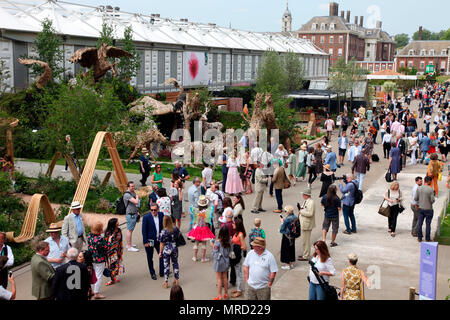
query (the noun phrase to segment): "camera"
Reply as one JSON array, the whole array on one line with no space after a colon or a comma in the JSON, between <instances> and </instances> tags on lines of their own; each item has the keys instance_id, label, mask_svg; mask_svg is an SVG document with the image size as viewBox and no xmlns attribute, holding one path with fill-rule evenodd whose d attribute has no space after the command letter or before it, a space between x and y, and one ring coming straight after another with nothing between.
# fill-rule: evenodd
<instances>
[{"instance_id":1,"label":"camera","mask_svg":"<svg viewBox=\"0 0 450 320\"><path fill-rule=\"evenodd\" d=\"M345 182L346 182L347 178L345 174L341 177L336 177L335 179L336 181L341 180Z\"/></svg>"},{"instance_id":2,"label":"camera","mask_svg":"<svg viewBox=\"0 0 450 320\"><path fill-rule=\"evenodd\" d=\"M13 272L11 271L9 271L8 276L11 278L13 274Z\"/></svg>"},{"instance_id":3,"label":"camera","mask_svg":"<svg viewBox=\"0 0 450 320\"><path fill-rule=\"evenodd\" d=\"M303 209L301 205L298 203L297 202L297 206L298 210L299 210Z\"/></svg>"},{"instance_id":4,"label":"camera","mask_svg":"<svg viewBox=\"0 0 450 320\"><path fill-rule=\"evenodd\" d=\"M280 214L280 218L283 218L282 214Z\"/></svg>"}]
</instances>

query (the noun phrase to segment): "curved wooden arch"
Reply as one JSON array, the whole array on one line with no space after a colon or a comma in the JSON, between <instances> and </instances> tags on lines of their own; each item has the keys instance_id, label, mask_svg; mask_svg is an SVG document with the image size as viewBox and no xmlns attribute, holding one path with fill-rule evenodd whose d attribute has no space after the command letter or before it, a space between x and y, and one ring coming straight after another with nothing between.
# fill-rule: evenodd
<instances>
[{"instance_id":1,"label":"curved wooden arch","mask_svg":"<svg viewBox=\"0 0 450 320\"><path fill-rule=\"evenodd\" d=\"M84 204L90 187L100 151L104 140L105 141L114 167L113 176L115 180L117 188L123 193L127 190L127 186L128 180L117 150L116 146L111 133L107 132L98 132L92 146L81 177L79 181L77 189L73 199L73 201L79 201L83 206Z\"/></svg>"},{"instance_id":2,"label":"curved wooden arch","mask_svg":"<svg viewBox=\"0 0 450 320\"><path fill-rule=\"evenodd\" d=\"M42 207L44 215L45 224L49 225L57 222L56 216L52 208L49 200L47 196L43 194L34 194L32 197L27 210L21 231L20 236L14 237L14 232L6 232L7 241L15 243L22 243L32 239L35 235L36 228L39 210ZM61 225L63 221L60 221Z\"/></svg>"}]
</instances>

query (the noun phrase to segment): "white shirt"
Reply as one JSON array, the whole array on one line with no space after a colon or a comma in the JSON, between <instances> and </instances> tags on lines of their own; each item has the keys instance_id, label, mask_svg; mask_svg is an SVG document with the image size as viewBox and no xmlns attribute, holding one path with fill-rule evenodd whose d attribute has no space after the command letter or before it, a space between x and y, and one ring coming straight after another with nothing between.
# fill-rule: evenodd
<instances>
[{"instance_id":1,"label":"white shirt","mask_svg":"<svg viewBox=\"0 0 450 320\"><path fill-rule=\"evenodd\" d=\"M413 186L411 194L411 205L418 205L418 202L414 200L415 196L416 193L419 187L419 185L417 185L417 183Z\"/></svg>"},{"instance_id":2,"label":"white shirt","mask_svg":"<svg viewBox=\"0 0 450 320\"><path fill-rule=\"evenodd\" d=\"M256 290L260 289L267 288L270 278L270 274L278 272L277 263L273 255L266 249L260 256L252 249L247 255L243 264L245 266L249 268L249 274L248 285L252 288Z\"/></svg>"},{"instance_id":3,"label":"white shirt","mask_svg":"<svg viewBox=\"0 0 450 320\"><path fill-rule=\"evenodd\" d=\"M315 266L318 270L320 272L328 272L332 274L334 276L336 272L333 262L331 258L328 258L326 262L322 263L318 257L319 256L311 258L313 263L314 261ZM319 282L316 277L312 271L311 266L310 268L309 274L310 280L311 282L315 284L319 284ZM329 282L330 277L326 275L322 276L326 282Z\"/></svg>"},{"instance_id":4,"label":"white shirt","mask_svg":"<svg viewBox=\"0 0 450 320\"><path fill-rule=\"evenodd\" d=\"M346 138L342 137L340 146L338 147L341 149L347 149L348 143L348 139L345 137Z\"/></svg>"},{"instance_id":5,"label":"white shirt","mask_svg":"<svg viewBox=\"0 0 450 320\"><path fill-rule=\"evenodd\" d=\"M235 158L237 159L234 161L233 161L229 158L227 161L227 167L239 167L240 165L239 159Z\"/></svg>"},{"instance_id":6,"label":"white shirt","mask_svg":"<svg viewBox=\"0 0 450 320\"><path fill-rule=\"evenodd\" d=\"M12 292L9 291L5 289L1 286L0 287L0 300L10 300L12 295Z\"/></svg>"},{"instance_id":7,"label":"white shirt","mask_svg":"<svg viewBox=\"0 0 450 320\"><path fill-rule=\"evenodd\" d=\"M153 217L156 229L156 232L158 238L160 232L159 227L159 217L158 215L154 216L152 215Z\"/></svg>"},{"instance_id":8,"label":"white shirt","mask_svg":"<svg viewBox=\"0 0 450 320\"><path fill-rule=\"evenodd\" d=\"M285 161L284 155L285 156L289 154L287 152L284 148L283 150L277 149L274 155L275 157L276 158L281 160L284 167Z\"/></svg>"},{"instance_id":9,"label":"white shirt","mask_svg":"<svg viewBox=\"0 0 450 320\"><path fill-rule=\"evenodd\" d=\"M392 137L392 136L393 135L386 133L383 138L383 143L391 143Z\"/></svg>"},{"instance_id":10,"label":"white shirt","mask_svg":"<svg viewBox=\"0 0 450 320\"><path fill-rule=\"evenodd\" d=\"M256 163L257 161L261 161L262 156L263 152L263 151L260 147L256 147L251 150L251 154L250 155L252 160Z\"/></svg>"},{"instance_id":11,"label":"white shirt","mask_svg":"<svg viewBox=\"0 0 450 320\"><path fill-rule=\"evenodd\" d=\"M47 257L48 258L53 259L57 259L61 258L61 254L63 253L67 253L67 252L70 248L69 241L67 237L60 235L59 245L50 237L49 237L44 241L48 243L49 243L50 251ZM50 264L55 268L55 269L63 264L64 264L64 258L62 263L56 263L54 262Z\"/></svg>"},{"instance_id":12,"label":"white shirt","mask_svg":"<svg viewBox=\"0 0 450 320\"><path fill-rule=\"evenodd\" d=\"M424 118L425 121L426 119L426 122L430 122L431 118L432 118L431 115L426 115Z\"/></svg>"},{"instance_id":13,"label":"white shirt","mask_svg":"<svg viewBox=\"0 0 450 320\"><path fill-rule=\"evenodd\" d=\"M418 137L413 137L411 136L407 139L409 139L409 143L412 149L416 149L418 147L417 143L418 139Z\"/></svg>"},{"instance_id":14,"label":"white shirt","mask_svg":"<svg viewBox=\"0 0 450 320\"><path fill-rule=\"evenodd\" d=\"M8 259L5 265L5 267L12 267L14 263L14 256L11 249L9 245L4 244L2 248L1 247L0 252L2 252L3 248L6 247L6 250Z\"/></svg>"},{"instance_id":15,"label":"white shirt","mask_svg":"<svg viewBox=\"0 0 450 320\"><path fill-rule=\"evenodd\" d=\"M208 167L205 167L202 172L202 176L205 180L206 182L206 186L208 187L210 186L213 174L212 169Z\"/></svg>"}]
</instances>

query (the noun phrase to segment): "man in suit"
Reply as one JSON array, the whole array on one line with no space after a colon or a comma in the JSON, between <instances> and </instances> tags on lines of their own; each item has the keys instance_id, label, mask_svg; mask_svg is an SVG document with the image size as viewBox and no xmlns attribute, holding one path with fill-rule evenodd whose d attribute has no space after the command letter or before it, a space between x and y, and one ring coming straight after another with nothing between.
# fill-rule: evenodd
<instances>
[{"instance_id":1,"label":"man in suit","mask_svg":"<svg viewBox=\"0 0 450 320\"><path fill-rule=\"evenodd\" d=\"M153 203L150 208L151 213L144 216L142 224L142 228L143 242L146 252L148 265L151 277L153 280L157 280L155 270L153 264L153 254L154 248L159 256L160 250L160 243L158 240L158 236L163 228L163 220L164 214L161 212L159 212L159 206L155 203ZM160 277L164 277L164 272L163 259L159 257L159 273Z\"/></svg>"},{"instance_id":2,"label":"man in suit","mask_svg":"<svg viewBox=\"0 0 450 320\"><path fill-rule=\"evenodd\" d=\"M406 156L407 148L406 143L404 138L404 134L399 134L398 137L397 146L400 150L401 155L400 162L400 169L403 168L405 168L406 164Z\"/></svg>"},{"instance_id":3,"label":"man in suit","mask_svg":"<svg viewBox=\"0 0 450 320\"><path fill-rule=\"evenodd\" d=\"M255 214L259 214L260 211L263 212L265 211L261 208L262 205L263 195L266 189L268 183L268 179L264 174L263 170L261 169L265 166L259 161L257 161L257 168L255 174L255 191L256 193L255 198L253 202L253 208L251 212Z\"/></svg>"},{"instance_id":4,"label":"man in suit","mask_svg":"<svg viewBox=\"0 0 450 320\"><path fill-rule=\"evenodd\" d=\"M62 301L84 301L88 300L88 293L90 285L90 281L86 265L80 263L76 261L78 256L78 250L75 248L70 248L67 253L67 257L69 262L57 268L55 274L52 285L52 296L55 300Z\"/></svg>"},{"instance_id":5,"label":"man in suit","mask_svg":"<svg viewBox=\"0 0 450 320\"><path fill-rule=\"evenodd\" d=\"M69 239L70 246L75 248L79 251L81 251L83 246L83 242L87 242L87 239L81 213L82 206L79 201L76 201L71 204L71 210L72 212L67 215L64 219L62 230L62 235Z\"/></svg>"},{"instance_id":6,"label":"man in suit","mask_svg":"<svg viewBox=\"0 0 450 320\"><path fill-rule=\"evenodd\" d=\"M303 198L304 200L299 211L300 216L301 234L301 238L303 249L303 255L298 257L298 261L308 261L310 258L311 241L310 240L312 231L315 227L315 205L314 200L311 199L311 189L306 189L303 193Z\"/></svg>"},{"instance_id":7,"label":"man in suit","mask_svg":"<svg viewBox=\"0 0 450 320\"><path fill-rule=\"evenodd\" d=\"M47 261L47 257L50 251L49 242L42 241L37 244L36 249L36 254L32 257L31 262L32 284L32 295L34 296L39 300L51 300L51 286L53 278L54 278L55 272L51 264Z\"/></svg>"}]
</instances>

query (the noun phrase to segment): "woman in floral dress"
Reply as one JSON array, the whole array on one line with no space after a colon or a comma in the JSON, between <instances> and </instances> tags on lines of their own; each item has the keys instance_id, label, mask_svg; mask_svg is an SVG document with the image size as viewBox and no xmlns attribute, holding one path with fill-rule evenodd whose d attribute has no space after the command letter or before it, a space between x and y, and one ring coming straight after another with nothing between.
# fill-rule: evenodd
<instances>
[{"instance_id":1,"label":"woman in floral dress","mask_svg":"<svg viewBox=\"0 0 450 320\"><path fill-rule=\"evenodd\" d=\"M163 223L163 229L160 234L158 240L160 243L159 257L163 258L164 266L164 275L165 281L162 288L168 288L168 281L170 269L170 260L172 260L173 270L175 279L173 285L179 285L179 281L178 249L176 245L176 239L180 232L178 228L173 225L172 218L168 216L164 216Z\"/></svg>"},{"instance_id":2,"label":"woman in floral dress","mask_svg":"<svg viewBox=\"0 0 450 320\"><path fill-rule=\"evenodd\" d=\"M122 233L117 218L113 218L109 220L107 228L105 232L105 239L110 245L108 252L108 265L111 272L111 281L105 284L108 286L120 281L121 280L117 277L124 272L122 263L123 259L123 250Z\"/></svg>"},{"instance_id":3,"label":"woman in floral dress","mask_svg":"<svg viewBox=\"0 0 450 320\"><path fill-rule=\"evenodd\" d=\"M94 299L103 299L106 297L99 293L102 282L103 273L108 252L110 245L101 234L102 234L103 230L103 224L100 222L96 222L93 226L87 240L88 249L91 253L93 258L93 267L96 275L97 281L94 286Z\"/></svg>"},{"instance_id":4,"label":"woman in floral dress","mask_svg":"<svg viewBox=\"0 0 450 320\"><path fill-rule=\"evenodd\" d=\"M159 188L157 192L159 199L155 202L158 204L160 211L161 212L166 216L171 216L171 200L168 196L165 188Z\"/></svg>"},{"instance_id":5,"label":"woman in floral dress","mask_svg":"<svg viewBox=\"0 0 450 320\"><path fill-rule=\"evenodd\" d=\"M364 282L370 289L370 282L365 273L361 270L356 267L358 259L357 255L353 253L348 255L350 266L346 268L342 271L341 280L341 294L340 296L341 300L364 300Z\"/></svg>"}]
</instances>

